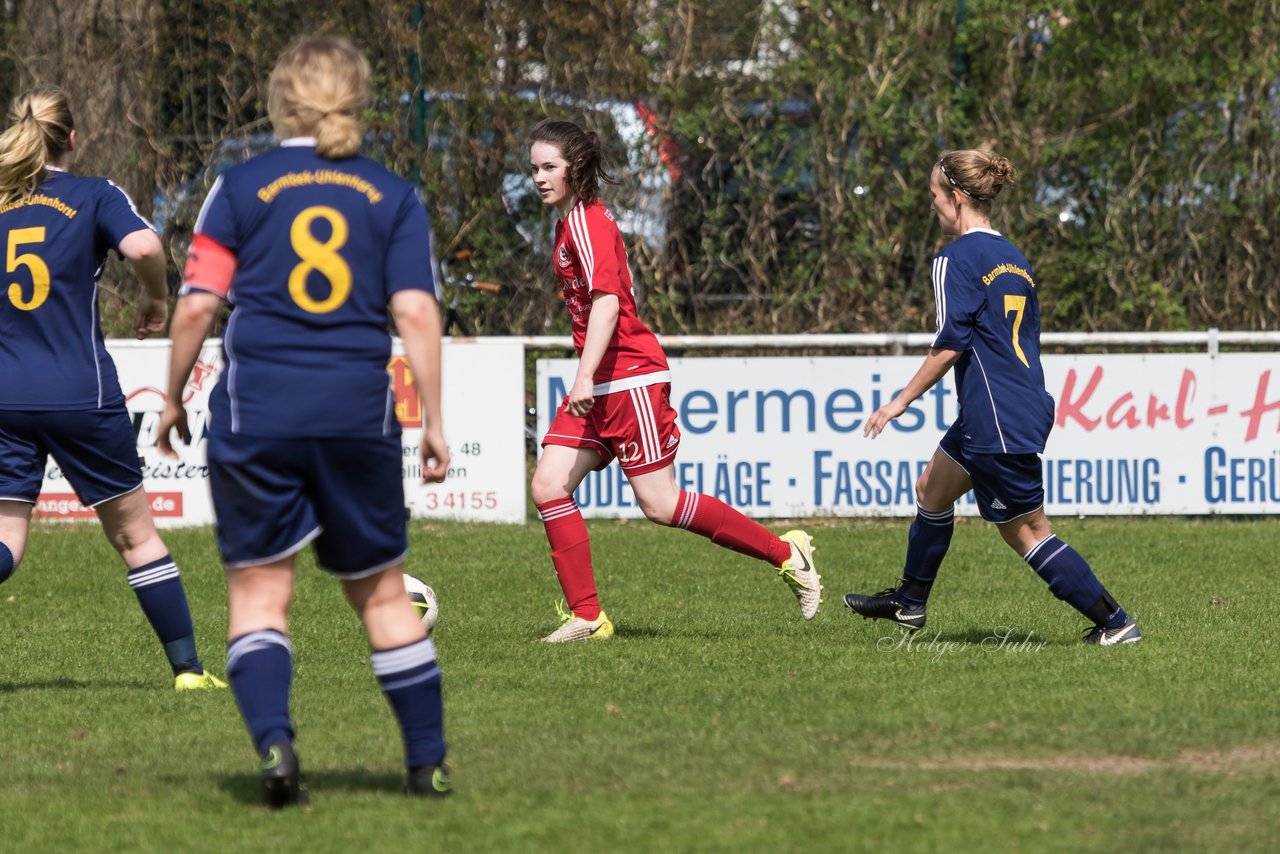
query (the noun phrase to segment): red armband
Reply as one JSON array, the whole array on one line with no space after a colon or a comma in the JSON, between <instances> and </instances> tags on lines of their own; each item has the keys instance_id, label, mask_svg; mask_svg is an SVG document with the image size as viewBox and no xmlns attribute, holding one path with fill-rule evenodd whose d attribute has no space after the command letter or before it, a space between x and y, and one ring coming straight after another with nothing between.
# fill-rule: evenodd
<instances>
[{"instance_id":1,"label":"red armband","mask_svg":"<svg viewBox=\"0 0 1280 854\"><path fill-rule=\"evenodd\" d=\"M225 298L230 291L236 268L236 254L206 235L198 232L193 238L189 251L183 274L183 290L190 288L208 291Z\"/></svg>"}]
</instances>

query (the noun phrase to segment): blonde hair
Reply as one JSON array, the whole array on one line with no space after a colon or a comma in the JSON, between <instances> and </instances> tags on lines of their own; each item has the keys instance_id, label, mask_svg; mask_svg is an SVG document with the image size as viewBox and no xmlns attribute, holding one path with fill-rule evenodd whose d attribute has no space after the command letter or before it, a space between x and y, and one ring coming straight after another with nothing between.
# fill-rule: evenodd
<instances>
[{"instance_id":1,"label":"blonde hair","mask_svg":"<svg viewBox=\"0 0 1280 854\"><path fill-rule=\"evenodd\" d=\"M40 87L23 92L12 101L8 114L9 126L0 136L0 206L32 194L42 181L48 164L64 155L70 148L70 138L74 125L66 94L58 87Z\"/></svg>"},{"instance_id":2,"label":"blonde hair","mask_svg":"<svg viewBox=\"0 0 1280 854\"><path fill-rule=\"evenodd\" d=\"M961 150L944 152L937 162L944 184L967 197L980 213L989 213L994 199L1005 185L1013 182L1016 175L1016 169L1009 160L995 153L981 150Z\"/></svg>"},{"instance_id":3,"label":"blonde hair","mask_svg":"<svg viewBox=\"0 0 1280 854\"><path fill-rule=\"evenodd\" d=\"M364 55L345 38L332 36L313 36L301 39L283 53L271 74L268 83L268 110L277 137L315 136L317 154L330 160L353 156L360 147L362 132L360 116L369 99L370 66Z\"/></svg>"}]
</instances>

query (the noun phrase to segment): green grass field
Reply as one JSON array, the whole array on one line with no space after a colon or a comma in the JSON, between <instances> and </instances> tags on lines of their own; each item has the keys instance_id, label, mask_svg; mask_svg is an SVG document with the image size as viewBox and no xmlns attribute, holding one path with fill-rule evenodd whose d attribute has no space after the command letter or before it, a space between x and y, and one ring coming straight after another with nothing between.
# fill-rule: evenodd
<instances>
[{"instance_id":1,"label":"green grass field","mask_svg":"<svg viewBox=\"0 0 1280 854\"><path fill-rule=\"evenodd\" d=\"M125 583L123 567L96 527L37 526L20 572L0 589L0 847L9 850L589 851L838 850L1065 851L1280 850L1280 620L1276 606L1280 521L1062 520L1056 530L1091 560L1103 581L1140 621L1145 637L1137 646L1103 649L1081 646L1082 622L981 523L961 522L930 604L928 627L907 646L887 625L851 618L839 599L846 590L877 590L897 578L907 524L822 520L811 527L828 594L821 613L805 625L787 588L762 566L683 532L640 523L593 522L598 580L618 637L608 642L552 647L535 641L554 626L555 584L541 528L415 523L410 569L436 587L443 607L438 630L455 797L442 803L403 798L399 735L370 670L366 643L335 582L302 560L292 632L296 657L293 707L311 809L269 814L257 806L255 758L229 692L174 692L162 654ZM216 673L225 670L225 595L210 530L167 532L191 599L204 658Z\"/></svg>"}]
</instances>

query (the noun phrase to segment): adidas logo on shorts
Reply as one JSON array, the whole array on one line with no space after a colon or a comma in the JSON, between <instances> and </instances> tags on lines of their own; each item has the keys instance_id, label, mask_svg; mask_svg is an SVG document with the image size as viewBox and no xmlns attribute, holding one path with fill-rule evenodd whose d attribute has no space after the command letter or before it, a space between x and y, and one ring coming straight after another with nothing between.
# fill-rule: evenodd
<instances>
[{"instance_id":1,"label":"adidas logo on shorts","mask_svg":"<svg viewBox=\"0 0 1280 854\"><path fill-rule=\"evenodd\" d=\"M677 444L677 438L673 435L668 438L665 446L667 450L673 447Z\"/></svg>"},{"instance_id":2,"label":"adidas logo on shorts","mask_svg":"<svg viewBox=\"0 0 1280 854\"><path fill-rule=\"evenodd\" d=\"M990 505L992 509L999 510L1005 510L1007 509L1006 505L997 498L996 497Z\"/></svg>"}]
</instances>

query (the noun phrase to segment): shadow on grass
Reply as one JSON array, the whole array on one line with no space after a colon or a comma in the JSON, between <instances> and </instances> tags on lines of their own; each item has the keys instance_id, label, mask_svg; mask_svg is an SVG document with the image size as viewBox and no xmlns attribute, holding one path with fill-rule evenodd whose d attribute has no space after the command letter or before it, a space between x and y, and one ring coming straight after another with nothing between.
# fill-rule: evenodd
<instances>
[{"instance_id":1,"label":"shadow on grass","mask_svg":"<svg viewBox=\"0 0 1280 854\"><path fill-rule=\"evenodd\" d=\"M118 680L86 680L59 678L57 679L34 680L27 682L0 682L0 694L42 690L75 690L92 689L96 690L118 688L154 690L156 686L152 683Z\"/></svg>"},{"instance_id":2,"label":"shadow on grass","mask_svg":"<svg viewBox=\"0 0 1280 854\"><path fill-rule=\"evenodd\" d=\"M302 788L306 790L314 801L318 795L322 797L327 793L346 792L365 792L399 794L404 790L405 780L403 773L369 771L365 770L308 772L304 766L301 776ZM237 774L222 779L218 787L239 802L250 805L261 804L261 791L258 776L249 774Z\"/></svg>"}]
</instances>

